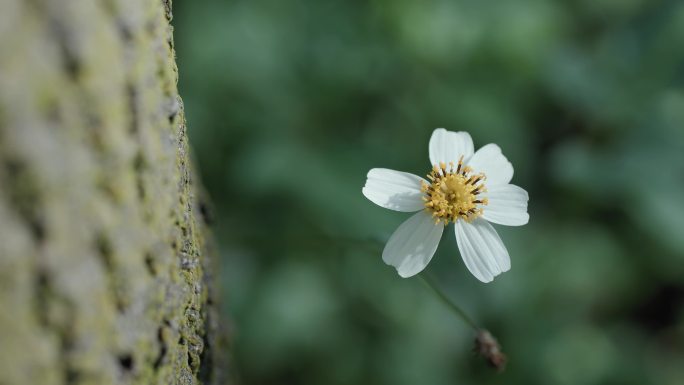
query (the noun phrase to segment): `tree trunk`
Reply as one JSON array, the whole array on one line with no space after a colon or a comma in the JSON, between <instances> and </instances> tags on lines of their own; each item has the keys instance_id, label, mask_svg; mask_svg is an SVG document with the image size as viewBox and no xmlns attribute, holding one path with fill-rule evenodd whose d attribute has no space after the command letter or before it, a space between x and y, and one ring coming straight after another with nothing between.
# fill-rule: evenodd
<instances>
[{"instance_id":1,"label":"tree trunk","mask_svg":"<svg viewBox=\"0 0 684 385\"><path fill-rule=\"evenodd\" d=\"M189 155L182 101L178 96L169 0L0 0L0 310L0 385L29 384L215 384L220 382L219 341L208 273L211 253L207 248L204 215Z\"/></svg>"}]
</instances>

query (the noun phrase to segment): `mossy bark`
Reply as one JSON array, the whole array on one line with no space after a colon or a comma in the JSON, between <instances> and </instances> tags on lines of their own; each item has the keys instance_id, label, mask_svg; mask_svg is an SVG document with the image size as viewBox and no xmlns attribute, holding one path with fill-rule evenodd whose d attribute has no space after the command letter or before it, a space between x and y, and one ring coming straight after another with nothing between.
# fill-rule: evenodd
<instances>
[{"instance_id":1,"label":"mossy bark","mask_svg":"<svg viewBox=\"0 0 684 385\"><path fill-rule=\"evenodd\" d=\"M170 0L0 0L0 384L215 384L223 382L210 280L208 276L211 251L207 249L206 229L188 149L183 105L177 91L177 77L172 36Z\"/></svg>"}]
</instances>

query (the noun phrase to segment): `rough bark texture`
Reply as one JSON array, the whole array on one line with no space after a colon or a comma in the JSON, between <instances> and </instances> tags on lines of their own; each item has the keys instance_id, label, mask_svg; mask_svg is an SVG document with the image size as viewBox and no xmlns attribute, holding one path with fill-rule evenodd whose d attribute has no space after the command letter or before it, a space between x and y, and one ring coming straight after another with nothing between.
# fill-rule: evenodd
<instances>
[{"instance_id":1,"label":"rough bark texture","mask_svg":"<svg viewBox=\"0 0 684 385\"><path fill-rule=\"evenodd\" d=\"M0 0L0 385L31 384L205 384L221 382L217 352L212 301L208 276L208 254L204 237L206 233L189 158L184 115L176 84L177 77L172 36L170 0Z\"/></svg>"}]
</instances>

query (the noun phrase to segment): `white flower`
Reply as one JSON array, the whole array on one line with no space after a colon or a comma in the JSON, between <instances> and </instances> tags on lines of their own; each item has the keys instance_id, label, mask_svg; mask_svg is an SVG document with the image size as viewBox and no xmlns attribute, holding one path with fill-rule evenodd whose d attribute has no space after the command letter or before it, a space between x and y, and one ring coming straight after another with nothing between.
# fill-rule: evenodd
<instances>
[{"instance_id":1,"label":"white flower","mask_svg":"<svg viewBox=\"0 0 684 385\"><path fill-rule=\"evenodd\" d=\"M395 267L401 277L410 277L422 271L433 257L444 229L449 223L453 222L459 251L469 271L482 282L491 282L495 276L510 269L510 258L506 248L495 230L489 222L511 226L525 225L530 218L527 212L528 194L524 189L509 183L513 175L513 167L496 144L488 144L474 152L473 141L467 132L451 132L441 128L434 131L429 142L429 157L433 167L427 176L429 181L409 173L380 168L370 169L362 192L370 200L381 207L404 212L418 212L400 225L387 242L382 255L384 262Z\"/></svg>"}]
</instances>

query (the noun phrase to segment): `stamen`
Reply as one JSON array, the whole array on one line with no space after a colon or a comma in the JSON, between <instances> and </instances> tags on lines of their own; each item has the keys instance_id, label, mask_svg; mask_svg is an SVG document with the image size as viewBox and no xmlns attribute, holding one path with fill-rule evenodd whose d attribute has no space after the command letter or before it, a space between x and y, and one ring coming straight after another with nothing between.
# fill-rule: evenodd
<instances>
[{"instance_id":1,"label":"stamen","mask_svg":"<svg viewBox=\"0 0 684 385\"><path fill-rule=\"evenodd\" d=\"M483 173L472 174L472 168L463 164L463 156L461 156L456 165L452 162L447 163L441 162L433 166L427 177L431 183L421 182L421 191L426 194L422 197L426 210L430 211L437 224L442 223L446 225L459 219L465 220L469 222L483 214L482 206L489 204L487 199L478 195L487 190L483 183L487 179Z\"/></svg>"}]
</instances>

